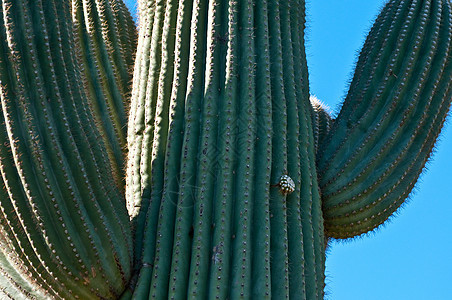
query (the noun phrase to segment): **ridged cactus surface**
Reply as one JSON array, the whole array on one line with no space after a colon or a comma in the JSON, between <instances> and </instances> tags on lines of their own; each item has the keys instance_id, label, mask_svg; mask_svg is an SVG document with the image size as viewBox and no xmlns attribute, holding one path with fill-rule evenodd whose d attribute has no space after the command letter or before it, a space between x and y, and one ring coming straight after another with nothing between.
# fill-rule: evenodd
<instances>
[{"instance_id":1,"label":"ridged cactus surface","mask_svg":"<svg viewBox=\"0 0 452 300\"><path fill-rule=\"evenodd\" d=\"M449 109L452 97L451 24L451 1L391 1L386 6L376 21L365 43L345 102L327 137L320 147L322 152L318 158L319 181L328 235L339 238L353 237L373 229L384 222L402 203L408 196L428 159Z\"/></svg>"},{"instance_id":2,"label":"ridged cactus surface","mask_svg":"<svg viewBox=\"0 0 452 300\"><path fill-rule=\"evenodd\" d=\"M120 180L118 184L123 190L124 182L126 150L127 114L131 90L132 71L136 48L136 28L131 16L122 0L98 1L89 1L73 0L72 5L72 17L75 29L76 39L81 70L84 74L84 85L97 120L98 127L104 137L108 154L112 163L113 171Z\"/></svg>"},{"instance_id":3,"label":"ridged cactus surface","mask_svg":"<svg viewBox=\"0 0 452 300\"><path fill-rule=\"evenodd\" d=\"M81 46L86 34L82 24L97 21L88 15L76 14L82 5L79 1L31 1L4 0L1 7L0 30L0 80L2 112L0 116L0 169L2 177L0 230L1 254L0 274L1 282L10 282L1 288L2 298L40 297L44 295L66 299L114 298L120 296L131 276L133 242L129 220L125 207L121 174L117 172L116 163L106 150L112 146L107 134L101 135L103 124L111 125L110 120L99 116L91 89L101 90L103 85L87 77L101 76L105 81L122 82L112 74L101 75L83 63L94 57L90 50ZM116 15L112 19L120 25L130 14L124 10L100 7L108 3L112 6L116 2L96 1L84 1L83 6L86 14L90 9ZM100 69L111 69L114 64L106 60L95 65ZM126 65L125 55L133 55L131 50L117 61ZM126 103L124 97L118 101L122 111ZM134 40L134 31L122 34ZM111 47L119 47L112 42Z\"/></svg>"},{"instance_id":4,"label":"ridged cactus surface","mask_svg":"<svg viewBox=\"0 0 452 300\"><path fill-rule=\"evenodd\" d=\"M304 3L254 1L188 1L177 7L177 1L157 1L155 6L140 14L140 21L150 25L141 28L135 72L143 72L147 77L135 76L129 123L129 162L127 178L127 198L130 215L136 219L136 257L141 259L142 268L138 280L137 293L160 297L229 297L284 298L290 293L320 298L323 290L325 238L315 163L313 132L308 88L306 62L304 54ZM295 192L286 197L277 186L281 176L288 174L297 183Z\"/></svg>"},{"instance_id":5,"label":"ridged cactus surface","mask_svg":"<svg viewBox=\"0 0 452 300\"><path fill-rule=\"evenodd\" d=\"M452 13L450 0L390 0L381 11L363 47L349 91L338 118L333 119L315 98L310 97L305 49L305 2L284 0L139 0L139 43L131 17L121 0L64 1L42 0L3 0L0 12L0 86L1 90L0 139L0 166L2 187L0 191L0 295L14 299L187 299L323 299L325 282L325 249L329 238L350 238L372 230L384 222L408 196L429 157L451 104Z\"/></svg>"}]
</instances>

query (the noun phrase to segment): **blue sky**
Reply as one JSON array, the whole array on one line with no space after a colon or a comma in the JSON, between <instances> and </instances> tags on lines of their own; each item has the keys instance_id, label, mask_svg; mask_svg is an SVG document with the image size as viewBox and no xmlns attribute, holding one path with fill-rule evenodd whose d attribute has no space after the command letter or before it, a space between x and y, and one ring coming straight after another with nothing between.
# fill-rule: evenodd
<instances>
[{"instance_id":1,"label":"blue sky","mask_svg":"<svg viewBox=\"0 0 452 300\"><path fill-rule=\"evenodd\" d=\"M387 225L368 236L345 242L334 242L327 256L327 299L342 300L409 300L433 300L452 299L452 218L452 158L452 124L446 124L432 160L428 165L428 171L422 175L409 201ZM311 92L335 111L347 92L347 83L351 78L356 58L367 33L380 9L386 1L380 0L308 0L307 9L308 20L307 39L307 52L309 67ZM127 5L134 8L136 0L126 0Z\"/></svg>"}]
</instances>

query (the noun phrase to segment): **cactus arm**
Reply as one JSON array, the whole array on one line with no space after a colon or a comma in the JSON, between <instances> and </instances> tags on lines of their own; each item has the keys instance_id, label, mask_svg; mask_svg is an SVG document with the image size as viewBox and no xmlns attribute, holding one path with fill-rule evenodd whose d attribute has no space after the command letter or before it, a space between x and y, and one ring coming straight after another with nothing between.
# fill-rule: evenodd
<instances>
[{"instance_id":1,"label":"cactus arm","mask_svg":"<svg viewBox=\"0 0 452 300\"><path fill-rule=\"evenodd\" d=\"M127 123L126 112L130 95L131 68L133 64L133 52L136 42L136 31L130 29L132 19L128 11L121 7L122 2L114 1L85 1L73 0L72 5L72 12L77 41L79 46L78 56L80 65L83 66L84 84L89 95L96 120L102 133L106 138L106 145L109 157L112 163L114 174L121 189L124 185L124 180L126 144L126 128Z\"/></svg>"},{"instance_id":2,"label":"cactus arm","mask_svg":"<svg viewBox=\"0 0 452 300\"><path fill-rule=\"evenodd\" d=\"M127 146L128 152L126 178L126 203L129 216L133 222L132 227L134 231L135 246L134 246L135 268L141 268L139 261L141 259L143 235L149 196L142 198L140 193L142 192L140 175L141 157L141 149L143 141L142 133L143 129L144 111L145 107L144 102L146 98L146 85L149 71L149 67L152 59L149 53L151 46L151 41L155 11L155 6L149 2L143 1L139 1L139 15L140 23L145 25L139 27L139 36L137 44L136 58L134 68L132 88L132 94L129 114L127 136ZM151 276L150 271L146 267L141 270ZM137 295L141 289L137 288ZM148 188L145 193L149 193ZM144 277L140 275L140 278Z\"/></svg>"},{"instance_id":3,"label":"cactus arm","mask_svg":"<svg viewBox=\"0 0 452 300\"><path fill-rule=\"evenodd\" d=\"M161 39L160 35L162 18L164 1L157 1L154 5L140 11L140 22L147 25L140 26L137 55L135 65L132 91L131 108L129 113L127 142L128 144L128 164L126 178L126 192L127 206L130 216L134 223L138 235L134 238L138 241L142 240L142 232L150 200L150 192L148 184L148 177L146 172L149 167L142 158L142 152L146 151L143 145L144 133L146 131L146 139L153 141L149 136L153 132L152 123L150 119L153 111L147 112L148 119L146 119L146 110L151 110L155 105L155 91L148 91L153 89L151 83L156 87L155 81L156 73L159 70L158 65L158 60L161 54L158 43ZM141 247L138 243L136 246L137 257L141 255ZM140 8L145 7L146 1L140 1ZM145 104L146 99L152 100L153 104ZM149 124L146 128L145 124L146 120ZM156 55L149 55L150 51ZM158 38L154 35L159 34Z\"/></svg>"},{"instance_id":4,"label":"cactus arm","mask_svg":"<svg viewBox=\"0 0 452 300\"><path fill-rule=\"evenodd\" d=\"M135 270L138 281L133 296L137 298L148 297L153 263L153 252L148 250L144 256L143 248L145 244L152 249L155 242L155 227L157 226L159 203L155 201L151 203L150 173L151 175L149 159L152 154L152 145L147 145L152 139L150 135L154 133L152 120L155 103L156 93L153 89L151 83L157 86L156 81L158 75L161 52L159 45L161 41L161 25L163 21L164 7L165 1L157 1L153 3L149 1L139 1L139 19L140 25L133 80L131 107L129 112L128 131L128 161L126 179L126 193L127 207L134 231L134 241ZM154 189L154 193L161 191L163 179L158 179L153 181L161 188ZM144 238L146 225L149 229ZM152 104L145 102L152 100ZM157 173L154 168L153 172Z\"/></svg>"},{"instance_id":5,"label":"cactus arm","mask_svg":"<svg viewBox=\"0 0 452 300\"><path fill-rule=\"evenodd\" d=\"M61 221L67 217L67 211L58 209L61 203L56 202L56 197L52 194L57 191L56 187L58 178L65 179L59 174L54 174L50 166L51 162L47 158L43 152L44 143L46 139L50 144L50 152L60 152L55 147L55 126L49 122L48 118L46 101L44 96L35 94L43 93L42 89L35 90L30 87L24 86L29 82L33 85L35 80L40 81L40 77L31 76L32 72L26 69L30 65L36 67L37 58L36 54L38 49L30 47L31 43L30 36L22 36L17 28L27 28L32 31L29 8L22 3L15 5L4 3L6 20L5 25L8 35L8 48L1 49L3 54L16 53L15 57L8 61L6 54L2 59L6 68L2 69L2 105L5 118L2 124L6 125L8 137L3 137L2 141L10 141L14 162L11 166L17 165L18 173L31 207L36 219L39 223L44 236L48 242L50 250L63 249L72 253L72 247L76 254L80 255L78 250L66 242L69 230L73 230L72 222L65 233ZM41 121L35 110L41 110L47 121L47 126L40 135L37 129L37 122ZM5 185L12 183L16 173L14 169L6 174ZM47 198L54 203L54 207L47 207L46 202L36 202L41 197ZM60 222L52 220L52 213L61 215ZM33 107L30 100L36 98L41 100L35 101L42 107ZM22 95L16 102L11 99L15 94ZM48 265L38 259L38 263L44 264L46 271L50 273ZM14 196L19 197L24 195L19 190ZM22 206L18 209L18 213L22 214L21 210L28 209ZM10 191L17 188L21 184L11 186ZM67 255L61 255L62 260L67 259ZM57 260L58 255L53 257L53 261ZM21 54L30 53L32 57ZM68 282L60 282L56 281L61 284L68 284ZM19 120L24 120L22 127ZM65 278L69 276L60 276L55 277ZM69 272L73 271L69 264ZM8 204L7 197L4 205ZM72 282L75 278L69 278ZM19 81L19 77L24 79Z\"/></svg>"},{"instance_id":6,"label":"cactus arm","mask_svg":"<svg viewBox=\"0 0 452 300\"><path fill-rule=\"evenodd\" d=\"M22 210L21 213L23 218L20 219L16 217L16 213L22 207L28 207L25 195L17 196L11 202L6 200L13 192L23 193L23 189L18 188L20 185L20 179L16 171L13 167L14 163L7 147L2 146L0 149L2 178L1 200L1 221L0 228L1 262L2 276L5 282L1 285L5 292L15 297L21 297L27 293L34 294L40 294L49 288L45 280L40 280L44 277L38 275L36 267L42 265L42 262L36 257L35 252L41 250L39 242L34 242L31 249L21 245L27 245L26 241L29 239L35 241L42 241L42 236L37 234L28 209ZM8 177L5 173L10 174L8 181L9 185L5 185L3 180ZM7 134L2 127L2 138L6 138ZM27 281L31 281L31 287ZM37 293L31 293L34 289Z\"/></svg>"},{"instance_id":7,"label":"cactus arm","mask_svg":"<svg viewBox=\"0 0 452 300\"><path fill-rule=\"evenodd\" d=\"M291 4L274 1L211 2L200 1L180 1L177 7L172 1L156 2L152 9L153 18L147 18L148 12L140 12L141 25L148 29L140 32L138 57L150 56L150 63L136 66L153 82L142 86L137 79L134 85L129 128L129 143L133 149L129 152L128 193L129 207L137 219L136 234L141 230L143 239L135 238L142 254L134 297L166 298L229 297L284 298L294 294L309 299L323 297L324 278L325 244L322 213L315 166L315 153L306 64L304 45L304 1ZM281 176L287 173L297 180L295 193L286 196L277 185ZM169 85L168 80L172 80L171 93L163 93L160 87ZM151 155L143 155L141 151L149 151L157 146L162 148ZM146 114L156 119L152 127L148 127ZM178 8L177 26L170 27L165 24L174 24L174 12ZM174 45L165 38L169 34L175 36ZM158 114L159 105L170 107ZM171 259L162 255L172 249ZM144 137L153 128L152 139ZM148 9L142 0L140 8ZM142 47L148 39L149 47ZM171 48L172 57L166 53Z\"/></svg>"},{"instance_id":8,"label":"cactus arm","mask_svg":"<svg viewBox=\"0 0 452 300\"><path fill-rule=\"evenodd\" d=\"M299 117L299 131L300 135L299 140L301 182L300 193L300 203L296 210L294 210L301 220L301 231L303 239L303 249L298 252L303 254L303 279L297 284L304 284L305 289L306 299L318 298L322 298L324 294L325 248L325 241L320 197L319 192L315 162L315 147L312 118L313 113L309 99L309 94L308 71L306 57L304 32L306 15L305 12L305 1L301 1L294 7L290 7L291 17L293 21L292 30L297 32L292 33L293 41L295 82Z\"/></svg>"},{"instance_id":9,"label":"cactus arm","mask_svg":"<svg viewBox=\"0 0 452 300\"><path fill-rule=\"evenodd\" d=\"M131 246L130 230L123 197L111 175L111 169L105 154L105 148L94 121L87 98L82 91L82 78L76 58L76 41L72 31L71 14L69 2L51 1L5 1L1 5L0 71L2 112L0 133L1 145L0 153L2 181L8 195L2 195L0 204L2 211L1 223L2 231L2 258L7 256L18 272L9 273L12 282L22 285L23 278L27 279L47 295L58 298L72 299L77 297L87 299L119 296L129 279L131 271Z\"/></svg>"},{"instance_id":10,"label":"cactus arm","mask_svg":"<svg viewBox=\"0 0 452 300\"><path fill-rule=\"evenodd\" d=\"M46 292L41 289L38 289L27 281L16 269L18 266L13 264L14 258L11 257L17 254L10 252L6 254L0 250L0 287L0 295L1 299L19 300L34 299L45 299L44 293ZM10 249L7 243L7 239L3 238L0 232L0 247L3 249Z\"/></svg>"},{"instance_id":11,"label":"cactus arm","mask_svg":"<svg viewBox=\"0 0 452 300\"><path fill-rule=\"evenodd\" d=\"M263 117L257 123L257 130L256 134L259 138L259 142L256 146L256 174L255 182L256 186L270 186L271 178L272 146L272 133L271 129L272 117L271 84L268 80L271 74L270 69L270 47L269 32L268 9L269 3L265 0L255 2L260 9L255 11L254 19L257 24L262 24L256 28L256 36L261 37L255 40L256 60L261 63L256 64L256 79L257 100L256 104L257 114ZM268 299L271 295L271 277L268 275L270 271L270 261L268 254L271 250L270 205L267 200L271 192L267 189L255 189L255 201L253 215L254 234L253 245L252 243L254 259L252 263L253 274L252 279L252 297L258 299ZM235 36L231 32L229 36ZM233 48L233 44L228 46Z\"/></svg>"},{"instance_id":12,"label":"cactus arm","mask_svg":"<svg viewBox=\"0 0 452 300\"><path fill-rule=\"evenodd\" d=\"M452 99L451 84L452 66L450 58L452 52L451 39L452 33L450 1L390 1L378 18L365 44L356 68L356 73L343 107L323 145L324 149L318 160L319 175L327 235L339 238L353 237L373 229L383 223L407 198L430 155L447 113Z\"/></svg>"}]
</instances>

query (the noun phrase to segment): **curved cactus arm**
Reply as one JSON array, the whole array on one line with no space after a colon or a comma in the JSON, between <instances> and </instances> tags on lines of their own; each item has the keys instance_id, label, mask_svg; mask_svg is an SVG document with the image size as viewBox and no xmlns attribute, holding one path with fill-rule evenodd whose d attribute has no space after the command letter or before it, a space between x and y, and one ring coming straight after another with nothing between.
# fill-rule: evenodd
<instances>
[{"instance_id":1,"label":"curved cactus arm","mask_svg":"<svg viewBox=\"0 0 452 300\"><path fill-rule=\"evenodd\" d=\"M141 0L140 32L128 133L129 153L126 196L130 213L134 220L138 277L133 296L137 298L232 298L281 299L294 295L307 299L322 298L324 283L325 242L320 197L318 193L311 111L307 78L306 58L304 54L304 1L228 0L165 0L151 1ZM282 190L280 179L285 174L295 182L291 195Z\"/></svg>"},{"instance_id":2,"label":"curved cactus arm","mask_svg":"<svg viewBox=\"0 0 452 300\"><path fill-rule=\"evenodd\" d=\"M430 155L449 109L452 97L451 77L452 73L452 48L451 44L452 30L451 2L447 0L394 0L388 2L377 19L365 43L357 64L355 74L342 109L328 136L322 144L322 150L318 159L319 181L322 194L326 233L329 237L348 238L367 232L382 224L407 198Z\"/></svg>"},{"instance_id":3,"label":"curved cactus arm","mask_svg":"<svg viewBox=\"0 0 452 300\"><path fill-rule=\"evenodd\" d=\"M126 145L127 117L130 95L130 84L132 80L132 71L137 38L136 28L129 12L121 0L92 0L88 1L72 0L72 15L77 43L78 61L82 68L85 90L89 96L98 127L106 141L107 152L112 163L114 174L120 188L124 188Z\"/></svg>"},{"instance_id":4,"label":"curved cactus arm","mask_svg":"<svg viewBox=\"0 0 452 300\"><path fill-rule=\"evenodd\" d=\"M3 299L19 300L32 299L44 299L45 291L28 282L26 278L22 276L20 272L16 270L19 266L14 263L16 254L11 248L7 240L4 236L6 233L2 225L0 228L0 247L3 251L0 251L0 298ZM4 188L2 194L4 197Z\"/></svg>"},{"instance_id":5,"label":"curved cactus arm","mask_svg":"<svg viewBox=\"0 0 452 300\"><path fill-rule=\"evenodd\" d=\"M83 90L82 74L76 51L77 43L73 31L70 1L52 1L2 0L0 10L0 90L1 102L0 125L0 166L2 190L0 196L0 221L2 248L2 257L8 257L8 261L0 262L3 269L13 264L16 270L10 281L18 285L25 279L51 297L69 299L115 298L121 294L131 275L132 251L131 233L124 198L113 177L102 136L98 132L89 101ZM24 285L19 289L26 290L28 286Z\"/></svg>"},{"instance_id":6,"label":"curved cactus arm","mask_svg":"<svg viewBox=\"0 0 452 300\"><path fill-rule=\"evenodd\" d=\"M126 183L126 196L128 213L133 223L135 246L134 244L135 259L140 260L144 241L143 237L145 224L149 218L149 226L155 225L157 218L156 212L158 208L158 203L153 202L152 213L148 216L148 209L151 201L150 173L161 173L163 158L156 162L151 169L152 146L154 130L153 120L155 109L158 74L160 69L161 52L159 46L161 42L161 36L162 14L164 14L164 1L139 1L139 15L140 21L139 34L133 80L131 105L129 114L127 140L128 152ZM154 195L160 193L162 180L157 179L156 188L153 189ZM150 276L148 268L143 268L144 273ZM137 261L134 265L139 268L141 263ZM161 150L157 157L162 158ZM148 148L147 143L151 144Z\"/></svg>"}]
</instances>

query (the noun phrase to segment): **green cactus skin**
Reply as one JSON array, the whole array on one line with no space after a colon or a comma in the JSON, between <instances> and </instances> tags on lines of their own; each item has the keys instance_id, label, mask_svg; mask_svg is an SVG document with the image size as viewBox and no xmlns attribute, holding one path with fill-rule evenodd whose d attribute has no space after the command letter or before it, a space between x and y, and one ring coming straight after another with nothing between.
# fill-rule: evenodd
<instances>
[{"instance_id":1,"label":"green cactus skin","mask_svg":"<svg viewBox=\"0 0 452 300\"><path fill-rule=\"evenodd\" d=\"M177 2L157 1L149 11L140 13L141 22L149 25L141 28L135 72L141 72L148 77L135 77L129 124L129 163L126 195L131 216L136 220L136 258L142 253L141 268L135 293L136 297L178 298L230 297L235 298L283 298L291 293L313 298L322 298L324 283L324 237L320 198L317 187L311 110L307 82L295 79L307 75L305 57L294 53L304 53L304 2L294 4L260 1L221 1L209 3L205 1L182 1L176 15ZM298 184L296 191L287 197L276 188L269 187L287 172ZM268 19L280 19L283 26L270 26ZM283 56L286 51L295 55ZM168 42L168 36L176 38Z\"/></svg>"},{"instance_id":2,"label":"green cactus skin","mask_svg":"<svg viewBox=\"0 0 452 300\"><path fill-rule=\"evenodd\" d=\"M87 73L79 58L91 55L77 43L81 36L74 36L74 26L71 16L72 7L70 1L20 1L4 0L1 7L0 46L1 113L0 118L0 169L2 177L1 199L0 238L2 249L0 275L1 281L11 282L1 292L7 296L17 299L23 296L41 298L43 294L58 298L68 299L115 298L122 293L131 276L132 256L132 236L119 180L121 174L115 175L106 150L107 139L103 140L97 127L102 120L92 111L94 99L84 91ZM34 288L24 284L25 280L30 281ZM99 62L99 68L106 67ZM17 272L10 272L14 266Z\"/></svg>"},{"instance_id":3,"label":"green cactus skin","mask_svg":"<svg viewBox=\"0 0 452 300\"><path fill-rule=\"evenodd\" d=\"M318 159L318 165L326 228L329 236L340 238L352 237L370 231L384 222L406 199L429 157L448 111L452 97L451 81L451 1L393 1L380 15L367 40L345 103L328 136L320 148L323 152Z\"/></svg>"},{"instance_id":4,"label":"green cactus skin","mask_svg":"<svg viewBox=\"0 0 452 300\"><path fill-rule=\"evenodd\" d=\"M108 1L104 0L94 1L73 0L72 5L72 17L74 21L77 43L82 50L78 52L79 63L83 66L84 76L84 85L91 103L99 129L106 139L105 143L115 177L118 178L118 187L124 188L126 148L126 138L128 99L130 99L130 83L132 79L132 70L136 47L136 30L130 14L122 1L118 0Z\"/></svg>"},{"instance_id":5,"label":"green cactus skin","mask_svg":"<svg viewBox=\"0 0 452 300\"><path fill-rule=\"evenodd\" d=\"M325 282L325 249L329 238L351 238L373 230L381 224L405 201L430 155L451 104L452 13L450 0L390 0L382 10L364 45L343 108L335 120L309 93L308 74L304 45L305 1L245 0L167 0L139 0L140 27L132 79L130 83L136 37L132 19L120 0L66 1L2 0L0 27L0 80L2 112L0 116L0 170L3 186L0 190L0 295L14 299L169 299L323 299ZM281 190L279 183L284 174L295 182L295 191ZM122 189L123 155L128 151L125 198ZM127 145L124 149L124 127L129 98Z\"/></svg>"},{"instance_id":6,"label":"green cactus skin","mask_svg":"<svg viewBox=\"0 0 452 300\"><path fill-rule=\"evenodd\" d=\"M318 156L321 154L320 151L319 144L321 144L323 140L328 134L332 126L334 119L330 115L327 107L323 105L323 103L314 96L311 96L310 99L312 107L312 120L314 131L315 149Z\"/></svg>"}]
</instances>

